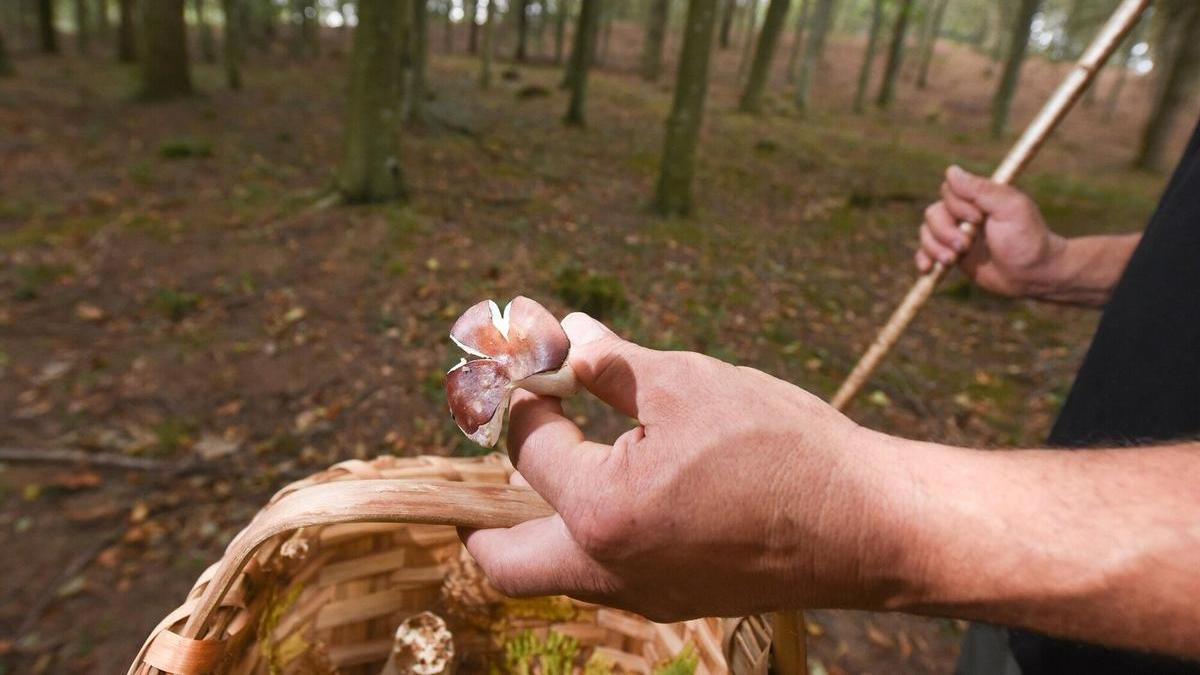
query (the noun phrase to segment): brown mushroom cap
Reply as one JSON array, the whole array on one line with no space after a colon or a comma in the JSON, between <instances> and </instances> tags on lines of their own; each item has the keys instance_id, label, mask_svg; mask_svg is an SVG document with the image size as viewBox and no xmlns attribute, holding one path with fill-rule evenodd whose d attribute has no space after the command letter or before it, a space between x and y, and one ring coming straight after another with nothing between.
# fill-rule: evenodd
<instances>
[{"instance_id":1,"label":"brown mushroom cap","mask_svg":"<svg viewBox=\"0 0 1200 675\"><path fill-rule=\"evenodd\" d=\"M511 391L527 379L536 375L558 371L564 367L571 343L558 321L540 303L519 295L503 311L491 300L480 302L470 308L455 322L450 334L452 341L477 359L462 361L448 372L446 380L447 397L455 422L468 437L484 446L493 446L498 439Z\"/></svg>"}]
</instances>

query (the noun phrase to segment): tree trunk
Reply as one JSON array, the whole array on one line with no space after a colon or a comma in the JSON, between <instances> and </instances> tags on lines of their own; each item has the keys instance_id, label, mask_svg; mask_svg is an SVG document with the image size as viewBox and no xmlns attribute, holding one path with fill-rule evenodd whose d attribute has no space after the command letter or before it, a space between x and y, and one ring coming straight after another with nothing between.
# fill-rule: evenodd
<instances>
[{"instance_id":1,"label":"tree trunk","mask_svg":"<svg viewBox=\"0 0 1200 675\"><path fill-rule=\"evenodd\" d=\"M614 21L614 17L615 5L607 4L602 6L600 13L599 28L600 26L600 37L596 44L597 52L594 57L594 63L602 63L606 62L609 56L609 51L611 43L612 28Z\"/></svg>"},{"instance_id":2,"label":"tree trunk","mask_svg":"<svg viewBox=\"0 0 1200 675\"><path fill-rule=\"evenodd\" d=\"M96 6L97 14L95 23L98 34L103 42L109 38L111 31L111 25L109 19L109 4L108 0L97 0Z\"/></svg>"},{"instance_id":3,"label":"tree trunk","mask_svg":"<svg viewBox=\"0 0 1200 675\"><path fill-rule=\"evenodd\" d=\"M0 77L8 77L14 75L15 71L11 62L6 44L2 33L0 33Z\"/></svg>"},{"instance_id":4,"label":"tree trunk","mask_svg":"<svg viewBox=\"0 0 1200 675\"><path fill-rule=\"evenodd\" d=\"M695 166L695 156L703 115L708 83L708 73L716 19L718 0L689 0L672 108L665 127L664 147L654 203L657 212L665 216L689 214L692 208L692 185Z\"/></svg>"},{"instance_id":5,"label":"tree trunk","mask_svg":"<svg viewBox=\"0 0 1200 675\"><path fill-rule=\"evenodd\" d=\"M719 45L721 49L728 49L730 46L733 21L737 4L737 0L726 0L724 5L720 24Z\"/></svg>"},{"instance_id":6,"label":"tree trunk","mask_svg":"<svg viewBox=\"0 0 1200 675\"><path fill-rule=\"evenodd\" d=\"M190 94L192 90L187 51L187 34L184 19L184 0L146 0L141 3L144 50L142 56L142 96L148 100L162 100Z\"/></svg>"},{"instance_id":7,"label":"tree trunk","mask_svg":"<svg viewBox=\"0 0 1200 675\"><path fill-rule=\"evenodd\" d=\"M814 74L822 59L826 37L833 14L835 0L815 0L816 4L804 48L804 52L797 75L795 98L795 104L801 112L807 110L812 81Z\"/></svg>"},{"instance_id":8,"label":"tree trunk","mask_svg":"<svg viewBox=\"0 0 1200 675\"><path fill-rule=\"evenodd\" d=\"M1001 138L1006 130L1012 102L1018 85L1021 69L1026 55L1032 21L1041 0L1021 0L1011 30L1011 36L1008 53L999 85L993 99L992 110L991 131L994 138Z\"/></svg>"},{"instance_id":9,"label":"tree trunk","mask_svg":"<svg viewBox=\"0 0 1200 675\"><path fill-rule=\"evenodd\" d=\"M1013 2L1021 2L1025 0L999 0L996 4L997 21L991 53L991 60L994 65L999 65L1003 58L1006 40L1010 35L1014 20L1014 14L1012 10Z\"/></svg>"},{"instance_id":10,"label":"tree trunk","mask_svg":"<svg viewBox=\"0 0 1200 675\"><path fill-rule=\"evenodd\" d=\"M90 32L89 22L88 7L85 0L74 0L74 19L76 34L76 43L78 52L84 54L88 53Z\"/></svg>"},{"instance_id":11,"label":"tree trunk","mask_svg":"<svg viewBox=\"0 0 1200 675\"><path fill-rule=\"evenodd\" d=\"M317 0L300 0L300 51L307 58L316 58L320 52L320 28L319 5ZM405 3L408 0L396 0Z\"/></svg>"},{"instance_id":12,"label":"tree trunk","mask_svg":"<svg viewBox=\"0 0 1200 675\"><path fill-rule=\"evenodd\" d=\"M401 167L401 76L403 44L400 38L410 10L408 2L393 0L359 0L356 7L358 14L350 65L349 96L345 129L345 152L338 178L339 191L346 202L376 202L401 198L406 194Z\"/></svg>"},{"instance_id":13,"label":"tree trunk","mask_svg":"<svg viewBox=\"0 0 1200 675\"><path fill-rule=\"evenodd\" d=\"M215 41L212 28L207 19L205 10L206 0L193 0L193 11L195 15L199 49L202 60L206 63L214 63L216 59Z\"/></svg>"},{"instance_id":14,"label":"tree trunk","mask_svg":"<svg viewBox=\"0 0 1200 675\"><path fill-rule=\"evenodd\" d=\"M223 57L227 86L234 91L242 89L241 62L243 58L245 38L243 31L245 26L244 7L245 0L222 0L222 8L224 20L223 43Z\"/></svg>"},{"instance_id":15,"label":"tree trunk","mask_svg":"<svg viewBox=\"0 0 1200 675\"><path fill-rule=\"evenodd\" d=\"M516 29L517 33L514 54L514 60L518 62L523 62L527 61L528 17L528 0L515 0L512 4L512 10L516 18Z\"/></svg>"},{"instance_id":16,"label":"tree trunk","mask_svg":"<svg viewBox=\"0 0 1200 675\"><path fill-rule=\"evenodd\" d=\"M881 109L889 107L894 98L895 87L902 65L907 30L912 10L913 0L901 0L897 17L894 25L892 38L880 88L876 103Z\"/></svg>"},{"instance_id":17,"label":"tree trunk","mask_svg":"<svg viewBox=\"0 0 1200 675\"><path fill-rule=\"evenodd\" d=\"M469 54L475 55L478 51L478 39L479 27L476 20L480 4L475 0L467 0L465 7L465 15L468 22L468 41L467 50Z\"/></svg>"},{"instance_id":18,"label":"tree trunk","mask_svg":"<svg viewBox=\"0 0 1200 675\"><path fill-rule=\"evenodd\" d=\"M760 111L763 91L768 80L773 59L789 8L790 0L771 0L758 38L756 50L748 79L740 101L740 109L744 112L756 113Z\"/></svg>"},{"instance_id":19,"label":"tree trunk","mask_svg":"<svg viewBox=\"0 0 1200 675\"><path fill-rule=\"evenodd\" d=\"M758 8L759 0L749 0L745 10L745 25L743 33L742 49L740 55L737 73L737 78L739 83L743 81L749 64L751 54L754 46L758 20Z\"/></svg>"},{"instance_id":20,"label":"tree trunk","mask_svg":"<svg viewBox=\"0 0 1200 675\"><path fill-rule=\"evenodd\" d=\"M57 54L59 50L54 19L54 0L38 0L38 14L40 49L45 54Z\"/></svg>"},{"instance_id":21,"label":"tree trunk","mask_svg":"<svg viewBox=\"0 0 1200 675\"><path fill-rule=\"evenodd\" d=\"M425 119L426 79L428 56L428 13L426 0L409 0L412 14L412 29L409 33L410 66L411 72L406 99L407 103L406 118L409 122L422 123Z\"/></svg>"},{"instance_id":22,"label":"tree trunk","mask_svg":"<svg viewBox=\"0 0 1200 675\"><path fill-rule=\"evenodd\" d=\"M804 34L811 0L801 0L797 13L796 21L793 31L793 39L787 68L786 79L787 83L795 83L799 59L804 42Z\"/></svg>"},{"instance_id":23,"label":"tree trunk","mask_svg":"<svg viewBox=\"0 0 1200 675\"><path fill-rule=\"evenodd\" d=\"M482 33L480 67L480 87L485 90L490 87L492 66L493 38L494 25L492 0L479 0L483 9L484 17L481 29Z\"/></svg>"},{"instance_id":24,"label":"tree trunk","mask_svg":"<svg viewBox=\"0 0 1200 675\"><path fill-rule=\"evenodd\" d=\"M647 15L647 21L640 66L640 74L645 81L656 82L661 75L665 37L669 19L670 5L670 0L650 0Z\"/></svg>"},{"instance_id":25,"label":"tree trunk","mask_svg":"<svg viewBox=\"0 0 1200 675\"><path fill-rule=\"evenodd\" d=\"M570 99L564 122L572 126L583 126L585 122L585 106L588 75L595 49L595 43L598 31L602 0L582 0L575 31L575 37L567 75L570 91Z\"/></svg>"},{"instance_id":26,"label":"tree trunk","mask_svg":"<svg viewBox=\"0 0 1200 675\"><path fill-rule=\"evenodd\" d=\"M932 14L930 29L925 43L922 50L917 83L918 88L926 88L928 84L928 77L937 42L940 37L945 13L950 0L938 0Z\"/></svg>"},{"instance_id":27,"label":"tree trunk","mask_svg":"<svg viewBox=\"0 0 1200 675\"><path fill-rule=\"evenodd\" d=\"M853 109L856 113L864 112L866 92L869 86L871 73L878 46L879 36L882 28L884 16L883 0L873 0L872 17L869 31L868 40L858 78Z\"/></svg>"},{"instance_id":28,"label":"tree trunk","mask_svg":"<svg viewBox=\"0 0 1200 675\"><path fill-rule=\"evenodd\" d=\"M1147 21L1144 15L1125 40L1123 54L1120 60L1117 76L1108 93L1102 120L1107 123L1112 121L1115 116L1123 89L1127 79L1129 70L1134 58L1134 49L1140 42Z\"/></svg>"},{"instance_id":29,"label":"tree trunk","mask_svg":"<svg viewBox=\"0 0 1200 675\"><path fill-rule=\"evenodd\" d=\"M453 2L446 0L443 4L444 10L443 16L444 20L443 25L443 44L442 48L444 53L452 53L454 48L454 23L452 18Z\"/></svg>"},{"instance_id":30,"label":"tree trunk","mask_svg":"<svg viewBox=\"0 0 1200 675\"><path fill-rule=\"evenodd\" d=\"M554 64L562 64L565 49L566 27L569 15L569 4L568 0L557 0L556 4L555 29L555 49Z\"/></svg>"},{"instance_id":31,"label":"tree trunk","mask_svg":"<svg viewBox=\"0 0 1200 675\"><path fill-rule=\"evenodd\" d=\"M1200 65L1200 43L1195 39L1200 33L1200 4L1193 0L1176 0L1155 4L1159 12L1155 66L1157 74L1156 89L1151 111L1143 131L1140 148L1134 164L1138 169L1161 170L1166 168L1171 135L1180 116L1188 107L1190 90L1196 81Z\"/></svg>"},{"instance_id":32,"label":"tree trunk","mask_svg":"<svg viewBox=\"0 0 1200 675\"><path fill-rule=\"evenodd\" d=\"M135 23L136 9L135 0L118 0L119 21L117 29L117 57L119 62L126 63L132 63L138 60Z\"/></svg>"}]
</instances>

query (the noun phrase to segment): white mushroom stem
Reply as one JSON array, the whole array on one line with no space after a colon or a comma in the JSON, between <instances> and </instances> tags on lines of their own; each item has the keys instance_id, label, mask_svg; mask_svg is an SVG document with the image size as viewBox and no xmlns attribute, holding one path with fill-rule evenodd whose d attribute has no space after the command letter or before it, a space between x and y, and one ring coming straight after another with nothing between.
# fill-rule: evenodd
<instances>
[{"instance_id":1,"label":"white mushroom stem","mask_svg":"<svg viewBox=\"0 0 1200 675\"><path fill-rule=\"evenodd\" d=\"M560 398L567 398L578 392L579 384L574 371L569 363L565 363L559 370L545 373L539 373L513 384L518 388L522 388L535 394Z\"/></svg>"}]
</instances>

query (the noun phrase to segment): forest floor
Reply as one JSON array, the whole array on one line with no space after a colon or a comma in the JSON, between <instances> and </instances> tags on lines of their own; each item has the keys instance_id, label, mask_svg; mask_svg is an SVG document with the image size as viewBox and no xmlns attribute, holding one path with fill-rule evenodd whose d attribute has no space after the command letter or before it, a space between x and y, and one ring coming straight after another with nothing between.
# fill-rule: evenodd
<instances>
[{"instance_id":1,"label":"forest floor","mask_svg":"<svg viewBox=\"0 0 1200 675\"><path fill-rule=\"evenodd\" d=\"M559 313L584 308L648 346L697 350L760 368L828 397L911 281L916 225L949 162L986 171L1013 140L993 141L985 133L992 77L988 60L961 46L941 45L929 90L916 91L908 73L893 111L848 114L860 43L837 39L816 87L816 109L803 119L792 111L782 76L762 118L735 113L737 49L718 53L696 180L696 216L662 221L647 212L671 91L635 78L636 26L618 26L613 51L591 81L587 129L563 128L558 67L524 65L483 93L477 88L475 60L434 50L428 123L408 132L403 163L412 196L408 204L341 208L325 201L340 151L345 53L332 33L321 58L308 62L253 52L242 93L224 91L216 66L197 67L198 97L153 107L132 100L134 73L103 58L17 56L18 76L0 87L0 447L69 449L203 465L188 475L20 463L0 467L0 671L119 672L156 621L181 602L195 578L278 486L345 457L476 452L447 420L440 378L457 357L446 336L449 322L472 302L527 293ZM935 298L850 414L868 426L908 436L979 446L1036 445L1044 437L1095 326L1092 313L987 297L954 278ZM1114 120L1104 122L1101 101L1072 117L1020 184L1037 197L1054 227L1067 234L1137 229L1150 214L1165 177L1128 171L1149 83L1131 80ZM963 626L961 621L815 611L811 652L829 673L949 672ZM1034 62L1028 68L1013 120L1024 124L1065 71L1062 65ZM569 404L594 439L613 439L626 423L586 400Z\"/></svg>"}]
</instances>

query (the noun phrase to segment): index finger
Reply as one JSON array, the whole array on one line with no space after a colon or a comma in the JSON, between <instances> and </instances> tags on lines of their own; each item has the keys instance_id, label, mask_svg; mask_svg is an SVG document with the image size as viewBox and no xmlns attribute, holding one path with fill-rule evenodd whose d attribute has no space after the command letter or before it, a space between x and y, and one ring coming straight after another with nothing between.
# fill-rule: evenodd
<instances>
[{"instance_id":1,"label":"index finger","mask_svg":"<svg viewBox=\"0 0 1200 675\"><path fill-rule=\"evenodd\" d=\"M571 342L568 359L580 384L590 392L626 416L643 421L638 412L646 412L640 404L638 378L644 375L651 362L660 353L622 339L605 326L587 314L576 312L564 317L562 325Z\"/></svg>"}]
</instances>

